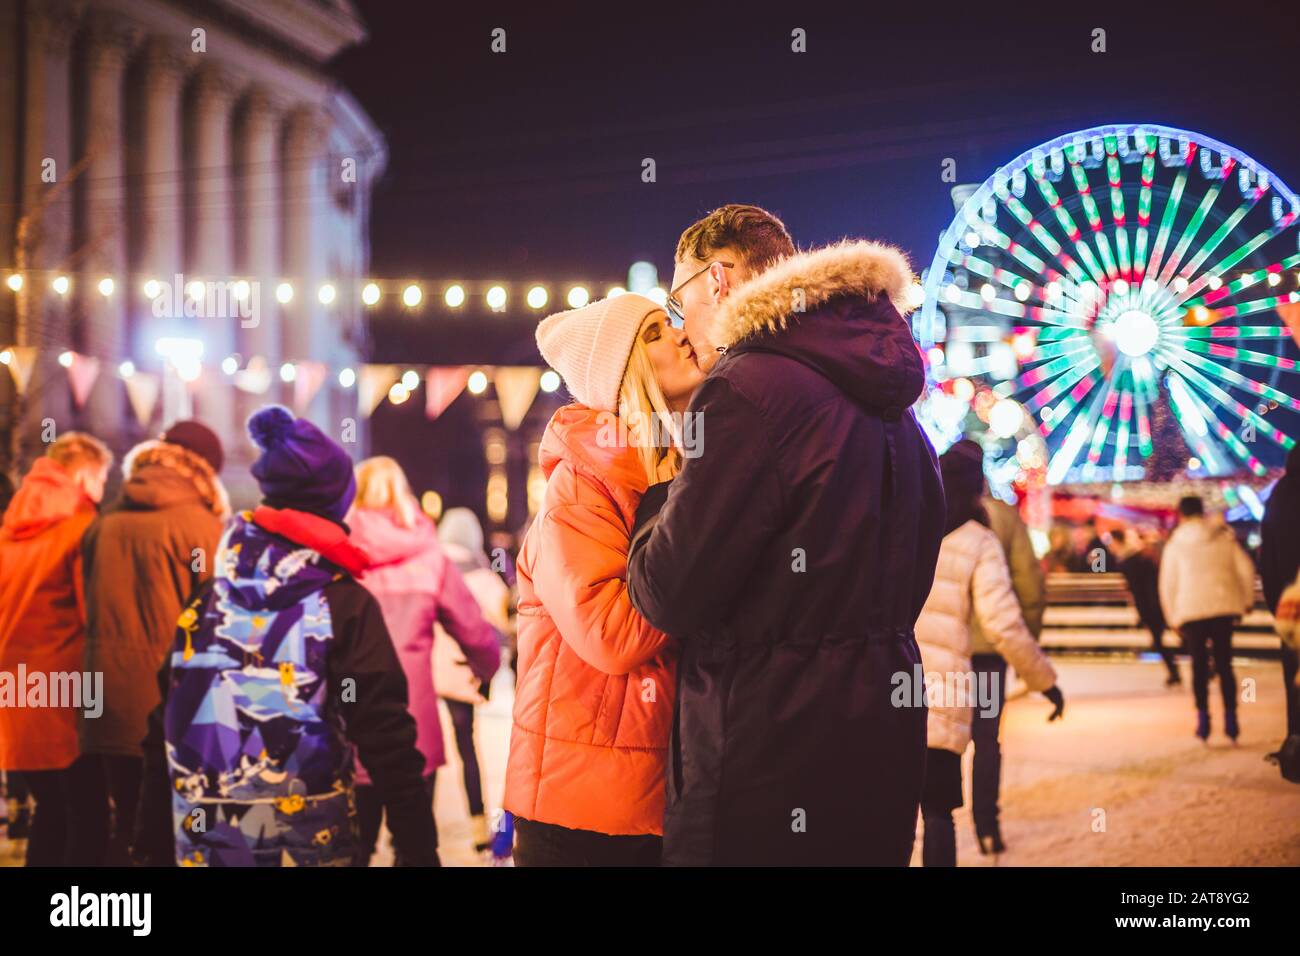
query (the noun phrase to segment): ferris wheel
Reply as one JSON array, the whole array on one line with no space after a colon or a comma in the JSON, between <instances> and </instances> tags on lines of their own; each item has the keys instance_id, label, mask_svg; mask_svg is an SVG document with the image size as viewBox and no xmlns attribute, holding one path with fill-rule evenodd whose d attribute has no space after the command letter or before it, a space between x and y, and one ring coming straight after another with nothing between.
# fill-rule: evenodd
<instances>
[{"instance_id":1,"label":"ferris wheel","mask_svg":"<svg viewBox=\"0 0 1300 956\"><path fill-rule=\"evenodd\" d=\"M999 435L1032 439L1049 483L1147 478L1163 424L1186 442L1188 470L1211 477L1248 471L1258 476L1280 463L1300 432L1297 332L1283 322L1277 309L1300 301L1300 200L1278 177L1239 150L1194 132L1150 124L1123 124L1069 133L1027 151L1002 167L971 193L942 237L924 283L924 305L913 317L914 334L929 358L932 385L950 390L959 381L970 395L973 383L1012 411L1002 414Z\"/></svg>"}]
</instances>

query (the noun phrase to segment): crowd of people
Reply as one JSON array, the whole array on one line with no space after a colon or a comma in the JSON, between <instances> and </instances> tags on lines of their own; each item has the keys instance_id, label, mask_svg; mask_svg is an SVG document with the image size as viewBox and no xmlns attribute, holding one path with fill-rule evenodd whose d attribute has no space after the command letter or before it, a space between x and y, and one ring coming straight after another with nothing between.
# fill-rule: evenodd
<instances>
[{"instance_id":1,"label":"crowd of people","mask_svg":"<svg viewBox=\"0 0 1300 956\"><path fill-rule=\"evenodd\" d=\"M1235 743L1240 735L1236 679L1232 661L1232 640L1237 624L1255 607L1257 577L1269 612L1277 616L1283 592L1296 582L1300 559L1293 528L1300 511L1300 456L1294 448L1288 457L1286 471L1271 490L1260 526L1259 547L1253 556L1235 530L1218 516L1209 514L1200 496L1185 496L1178 502L1176 526L1167 533L1160 526L1114 527L1101 532L1095 522L1074 531L1087 545L1071 544L1072 529L1060 527L1044 564L1050 569L1078 572L1115 570L1123 576L1142 627L1151 634L1151 646L1166 668L1166 686L1177 687L1183 683L1175 655L1179 647L1189 656L1196 716L1195 735L1208 740L1214 724L1209 707L1209 681L1219 680L1224 734ZM1294 644L1284 641L1281 648L1283 686L1286 690L1287 739L1300 734L1297 718L1297 656ZM1170 630L1178 638L1174 643L1167 638ZM1269 757L1280 758L1282 749Z\"/></svg>"},{"instance_id":2,"label":"crowd of people","mask_svg":"<svg viewBox=\"0 0 1300 956\"><path fill-rule=\"evenodd\" d=\"M28 865L367 865L385 821L400 865L439 864L432 787L445 758L438 697L449 707L478 849L490 843L472 722L512 641L516 688L503 803L517 865L908 864L922 819L921 859L931 867L956 864L953 811L963 803L962 754L974 740L973 811L982 854L1005 849L998 818L999 733L1008 664L1062 716L1066 705L1053 667L1035 640L1043 621L1043 575L1017 512L987 496L980 446L964 440L937 458L910 409L925 385L921 358L899 309L912 274L897 249L857 240L798 253L782 222L757 206L722 206L682 233L666 306L631 292L547 317L537 328L538 349L575 399L552 417L539 446L546 493L518 551L517 611L471 512L450 511L436 528L392 458L354 462L327 433L276 405L249 418L261 504L233 514L222 486L223 448L200 422L182 421L127 455L122 501L98 513L112 456L93 436L68 432L25 475L0 525L0 671L104 675L98 702L0 708L0 767L34 797ZM1231 618L1243 611L1244 568L1218 531L1189 504L1156 577L1157 605L1188 642L1202 716L1211 650L1229 703ZM1271 550L1273 583L1290 584L1300 557L1292 544Z\"/></svg>"},{"instance_id":3,"label":"crowd of people","mask_svg":"<svg viewBox=\"0 0 1300 956\"><path fill-rule=\"evenodd\" d=\"M509 588L491 571L497 589L466 584L486 562L478 520L463 510L447 512L445 545L392 458L371 458L355 466L344 449L313 424L270 405L249 419L250 435L261 451L251 470L264 496L257 509L232 514L219 474L225 455L215 434L198 421L182 421L126 455L121 502L97 515L112 458L107 446L85 433L64 433L36 461L8 505L0 532L0 669L50 675L102 674L97 701L53 699L0 706L0 760L11 797L11 836L27 791L36 805L27 829L27 865L347 865L368 863L385 819L400 861L414 865L438 863L432 793L437 768L445 762L434 677L435 635L453 645L442 670L450 694L480 694L499 666L511 627ZM488 844L471 718L457 717L457 739L480 848Z\"/></svg>"}]
</instances>

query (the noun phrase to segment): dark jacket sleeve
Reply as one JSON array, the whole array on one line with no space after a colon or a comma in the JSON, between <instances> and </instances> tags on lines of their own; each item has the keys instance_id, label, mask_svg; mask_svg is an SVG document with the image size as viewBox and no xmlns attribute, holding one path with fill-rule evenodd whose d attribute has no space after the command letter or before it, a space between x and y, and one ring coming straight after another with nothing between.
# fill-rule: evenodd
<instances>
[{"instance_id":1,"label":"dark jacket sleeve","mask_svg":"<svg viewBox=\"0 0 1300 956\"><path fill-rule=\"evenodd\" d=\"M1271 612L1275 612L1282 593L1286 587L1295 581L1300 564L1300 501L1291 500L1295 495L1288 475L1277 483L1267 503L1261 526L1261 541L1259 553L1259 568L1265 601Z\"/></svg>"},{"instance_id":2,"label":"dark jacket sleeve","mask_svg":"<svg viewBox=\"0 0 1300 956\"><path fill-rule=\"evenodd\" d=\"M642 525L631 541L628 562L628 589L633 605L654 627L682 640L724 619L771 538L783 522L784 497L769 429L756 408L723 375L707 378L689 408L703 424L700 456L688 458L680 474L668 486L662 509L651 519L652 499L637 516Z\"/></svg>"},{"instance_id":3,"label":"dark jacket sleeve","mask_svg":"<svg viewBox=\"0 0 1300 956\"><path fill-rule=\"evenodd\" d=\"M437 865L436 832L431 807L423 783L424 758L416 746L416 724L408 710L408 686L376 599L362 586L349 579L328 586L326 590L335 635L328 664L331 692L337 696L346 734L355 747L384 804L395 847L408 865Z\"/></svg>"},{"instance_id":4,"label":"dark jacket sleeve","mask_svg":"<svg viewBox=\"0 0 1300 956\"><path fill-rule=\"evenodd\" d=\"M175 866L175 855L170 782L165 748L164 719L167 695L170 687L170 653L167 653L157 676L161 701L148 716L146 737L143 742L143 763L140 793L130 855L133 863L142 866Z\"/></svg>"}]
</instances>

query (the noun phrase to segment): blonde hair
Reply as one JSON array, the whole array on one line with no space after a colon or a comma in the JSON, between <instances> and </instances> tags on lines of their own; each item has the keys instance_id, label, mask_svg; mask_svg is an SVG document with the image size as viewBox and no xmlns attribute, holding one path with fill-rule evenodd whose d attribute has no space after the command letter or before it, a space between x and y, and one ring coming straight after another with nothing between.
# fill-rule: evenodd
<instances>
[{"instance_id":1,"label":"blonde hair","mask_svg":"<svg viewBox=\"0 0 1300 956\"><path fill-rule=\"evenodd\" d=\"M399 525L406 528L414 527L420 510L403 470L393 458L386 456L374 456L359 463L355 469L357 488L353 508L376 509L390 509L394 514Z\"/></svg>"},{"instance_id":2,"label":"blonde hair","mask_svg":"<svg viewBox=\"0 0 1300 956\"><path fill-rule=\"evenodd\" d=\"M618 416L626 426L630 443L635 447L649 484L657 483L659 465L673 450L671 445L657 443L655 439L667 426L676 440L676 429L671 429L672 415L656 377L643 340L639 332L633 344L618 395ZM674 456L674 475L680 459ZM653 426L653 433L647 435L646 426Z\"/></svg>"},{"instance_id":3,"label":"blonde hair","mask_svg":"<svg viewBox=\"0 0 1300 956\"><path fill-rule=\"evenodd\" d=\"M70 474L74 474L83 469L94 470L108 469L113 460L113 455L107 446L101 441L87 433L74 431L65 433L49 446L45 455Z\"/></svg>"}]
</instances>

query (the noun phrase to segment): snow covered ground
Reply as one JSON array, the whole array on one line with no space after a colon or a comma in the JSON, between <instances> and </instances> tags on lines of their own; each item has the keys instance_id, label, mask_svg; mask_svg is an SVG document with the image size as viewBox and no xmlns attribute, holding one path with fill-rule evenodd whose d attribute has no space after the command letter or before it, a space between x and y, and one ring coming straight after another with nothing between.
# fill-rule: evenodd
<instances>
[{"instance_id":1,"label":"snow covered ground","mask_svg":"<svg viewBox=\"0 0 1300 956\"><path fill-rule=\"evenodd\" d=\"M1238 705L1243 735L1235 748L1223 737L1221 704L1217 685L1210 686L1214 732L1207 747L1194 737L1189 665L1183 660L1184 687L1165 689L1163 667L1155 660L1056 656L1054 660L1066 698L1065 717L1052 725L1045 722L1050 705L1038 694L1009 701L1003 727L1002 825L1008 851L996 859L979 856L969 815L969 752L965 774L968 805L957 811L958 861L961 866L1300 865L1300 787L1282 780L1277 768L1262 759L1283 739L1284 713L1280 667L1276 661L1237 659L1237 679L1255 700ZM481 865L473 850L459 761L444 713L449 764L439 771L435 801L444 864L452 866ZM476 727L489 808L499 806L510 727L510 674L502 673L489 703L478 710ZM392 856L385 841L373 862L388 865ZM17 862L0 839L0 865Z\"/></svg>"},{"instance_id":2,"label":"snow covered ground","mask_svg":"<svg viewBox=\"0 0 1300 956\"><path fill-rule=\"evenodd\" d=\"M1003 724L1002 830L1009 850L997 859L979 856L969 812L969 752L965 775L968 804L957 812L959 865L1184 866L1300 865L1300 786L1283 781L1276 766L1265 762L1264 755L1278 747L1284 735L1284 702L1280 666L1276 661L1236 660L1236 679L1256 700L1238 704L1242 733L1237 747L1222 734L1222 708L1217 683L1210 686L1213 733L1206 746L1193 735L1195 716L1190 689L1190 667L1183 661L1184 687L1165 689L1163 667L1156 661L1100 661L1055 657L1067 707L1062 721L1046 723L1050 705L1038 694L1009 702Z\"/></svg>"},{"instance_id":3,"label":"snow covered ground","mask_svg":"<svg viewBox=\"0 0 1300 956\"><path fill-rule=\"evenodd\" d=\"M969 751L966 762L967 805L956 812L959 865L1097 866L1300 865L1300 786L1283 781L1277 768L1262 758L1280 744L1284 733L1284 703L1279 663L1239 658L1234 664L1239 684L1253 689L1254 702L1239 703L1242 736L1234 748L1222 733L1222 711L1217 682L1210 686L1214 732L1207 746L1195 738L1189 663L1182 661L1183 687L1165 689L1163 666L1156 660L1053 657L1067 701L1064 719L1049 725L1045 720L1051 706L1038 694L1009 701L1003 725L1002 820L1008 852L996 859L979 856L969 812ZM440 770L436 806L445 864L475 865L457 764ZM509 731L508 684L497 683L493 702L479 712L478 728L490 806L499 801Z\"/></svg>"}]
</instances>

